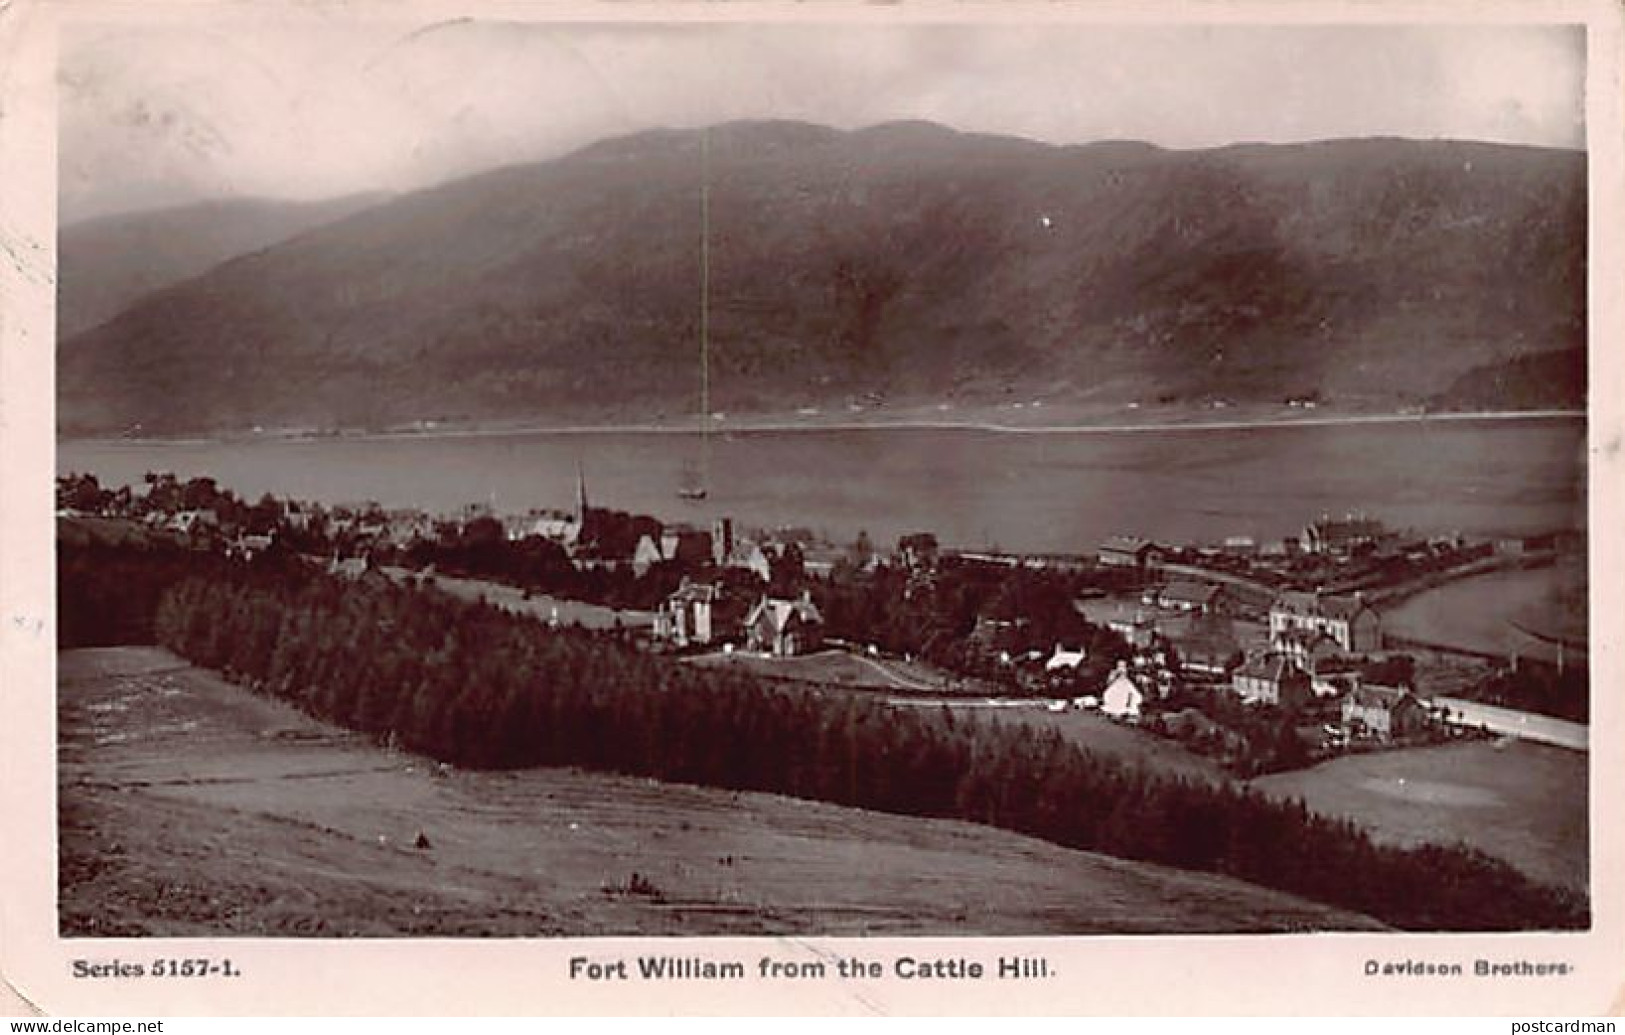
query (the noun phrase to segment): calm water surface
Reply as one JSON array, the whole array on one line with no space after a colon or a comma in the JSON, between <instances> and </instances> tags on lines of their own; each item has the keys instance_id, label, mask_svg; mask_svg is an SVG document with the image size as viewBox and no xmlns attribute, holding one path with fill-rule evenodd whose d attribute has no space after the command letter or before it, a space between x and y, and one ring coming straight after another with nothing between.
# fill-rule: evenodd
<instances>
[{"instance_id":1,"label":"calm water surface","mask_svg":"<svg viewBox=\"0 0 1625 1035\"><path fill-rule=\"evenodd\" d=\"M1485 651L1554 660L1559 648L1529 633L1560 637L1572 645L1588 642L1587 575L1582 557L1567 557L1557 563L1529 569L1500 571L1450 582L1402 602L1383 614L1384 628L1419 639ZM1565 654L1571 661L1585 656L1571 649Z\"/></svg>"},{"instance_id":2,"label":"calm water surface","mask_svg":"<svg viewBox=\"0 0 1625 1035\"><path fill-rule=\"evenodd\" d=\"M210 476L251 499L264 492L335 503L364 501L442 511L493 498L502 512L571 504L580 463L594 504L700 523L721 514L756 526L805 525L845 541L862 528L882 544L909 530L933 530L948 544L1052 552L1087 552L1110 533L1131 532L1171 541L1211 541L1236 533L1272 538L1295 533L1314 515L1364 509L1396 527L1475 534L1522 533L1584 527L1585 425L1580 417L1508 421L1451 421L1203 430L1077 431L1035 434L962 429L895 428L735 432L710 440L710 497L699 504L677 498L684 471L700 455L697 436L667 433L594 432L207 443L60 443L58 470L94 472L105 484L138 483L147 470Z\"/></svg>"}]
</instances>

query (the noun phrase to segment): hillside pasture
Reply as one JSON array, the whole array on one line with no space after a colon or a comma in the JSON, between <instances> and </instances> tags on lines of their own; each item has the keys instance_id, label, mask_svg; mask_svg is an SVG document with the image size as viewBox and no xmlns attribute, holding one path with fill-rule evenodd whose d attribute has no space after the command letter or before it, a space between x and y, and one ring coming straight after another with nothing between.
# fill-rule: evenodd
<instances>
[{"instance_id":1,"label":"hillside pasture","mask_svg":"<svg viewBox=\"0 0 1625 1035\"><path fill-rule=\"evenodd\" d=\"M905 663L831 649L807 655L776 657L744 651L718 652L696 656L690 659L695 664L738 667L757 675L847 688L918 692L941 692L964 681L919 663Z\"/></svg>"},{"instance_id":2,"label":"hillside pasture","mask_svg":"<svg viewBox=\"0 0 1625 1035\"><path fill-rule=\"evenodd\" d=\"M435 574L427 577L435 587L459 598L467 600L485 599L488 603L514 613L531 615L544 621L593 630L629 629L651 629L655 620L652 612L613 609L608 607L536 593L528 595L520 589L491 581ZM403 568L386 568L386 573L395 579L414 574Z\"/></svg>"},{"instance_id":3,"label":"hillside pasture","mask_svg":"<svg viewBox=\"0 0 1625 1035\"><path fill-rule=\"evenodd\" d=\"M1353 818L1380 840L1400 844L1460 842L1506 861L1536 880L1585 892L1588 884L1588 810L1587 755L1514 739L1386 751L1348 756L1308 769L1271 775L1253 781L1254 786L1277 798L1301 798L1314 811Z\"/></svg>"},{"instance_id":4,"label":"hillside pasture","mask_svg":"<svg viewBox=\"0 0 1625 1035\"><path fill-rule=\"evenodd\" d=\"M1370 919L1224 878L1117 860L967 823L901 817L790 799L554 769L471 773L384 749L146 647L63 652L59 660L60 928L66 936L549 936L782 934L861 935L1009 935L1374 929Z\"/></svg>"}]
</instances>

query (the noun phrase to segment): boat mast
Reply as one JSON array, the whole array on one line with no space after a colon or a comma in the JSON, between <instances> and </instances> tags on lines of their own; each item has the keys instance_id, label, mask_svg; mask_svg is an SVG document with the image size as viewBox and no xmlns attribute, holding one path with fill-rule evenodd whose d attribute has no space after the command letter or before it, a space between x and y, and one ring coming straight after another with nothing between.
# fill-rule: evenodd
<instances>
[{"instance_id":1,"label":"boat mast","mask_svg":"<svg viewBox=\"0 0 1625 1035\"><path fill-rule=\"evenodd\" d=\"M701 129L701 250L700 330L701 346L701 454L700 488L708 488L708 444L711 409L709 398L709 366L708 362L710 257L709 240L710 205L709 164L709 125Z\"/></svg>"}]
</instances>

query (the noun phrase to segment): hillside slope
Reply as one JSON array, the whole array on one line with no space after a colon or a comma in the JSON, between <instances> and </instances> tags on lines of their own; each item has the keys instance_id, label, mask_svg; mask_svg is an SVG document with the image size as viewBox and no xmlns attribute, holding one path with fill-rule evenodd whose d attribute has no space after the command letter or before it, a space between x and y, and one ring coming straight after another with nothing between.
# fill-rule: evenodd
<instances>
[{"instance_id":1,"label":"hillside slope","mask_svg":"<svg viewBox=\"0 0 1625 1035\"><path fill-rule=\"evenodd\" d=\"M408 936L993 935L1169 933L1383 929L1369 918L1230 879L1075 851L975 824L895 816L779 797L553 769L495 772L452 771L411 755L391 752L194 668L162 650L128 647L64 652L59 657L61 926L65 936Z\"/></svg>"},{"instance_id":2,"label":"hillside slope","mask_svg":"<svg viewBox=\"0 0 1625 1035\"><path fill-rule=\"evenodd\" d=\"M1472 369L1584 344L1585 161L1582 153L1467 143L1366 140L1173 152L1131 142L1057 147L909 122L847 133L798 123L735 123L700 131L656 131L602 143L555 161L494 171L391 201L172 287L63 345L60 377L63 430L174 432L285 425L376 426L421 419L647 419L696 412L703 235L709 240L712 399L716 408L739 413L849 404L988 403L1014 396L1076 403L1266 401L1313 393L1348 407L1388 408L1428 401ZM709 168L709 235L701 230L701 168Z\"/></svg>"},{"instance_id":3,"label":"hillside slope","mask_svg":"<svg viewBox=\"0 0 1625 1035\"><path fill-rule=\"evenodd\" d=\"M312 203L285 202L266 199L230 200L96 218L59 228L59 263L58 334L69 337L110 319L148 293L197 276L222 261L273 245L314 227L333 222L382 200L384 195L365 194Z\"/></svg>"}]
</instances>

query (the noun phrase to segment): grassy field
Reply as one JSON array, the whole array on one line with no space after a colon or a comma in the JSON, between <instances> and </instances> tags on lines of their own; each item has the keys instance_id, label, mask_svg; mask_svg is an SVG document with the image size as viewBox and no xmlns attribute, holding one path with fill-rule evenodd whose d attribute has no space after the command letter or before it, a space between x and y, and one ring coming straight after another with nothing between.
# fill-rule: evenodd
<instances>
[{"instance_id":1,"label":"grassy field","mask_svg":"<svg viewBox=\"0 0 1625 1035\"><path fill-rule=\"evenodd\" d=\"M942 678L917 662L906 668L902 663L831 650L811 655L779 658L743 653L702 655L691 659L691 663L744 668L757 674L854 689L914 692L923 695L892 698L896 707L952 708L957 721L1015 725L1036 732L1054 730L1066 740L1094 752L1167 772L1213 780L1226 779L1221 767L1173 742L1094 713L1069 708L1060 712L1052 712L1046 699L988 699L984 687L966 687L962 693L942 694Z\"/></svg>"},{"instance_id":2,"label":"grassy field","mask_svg":"<svg viewBox=\"0 0 1625 1035\"><path fill-rule=\"evenodd\" d=\"M1282 800L1301 798L1313 810L1355 819L1380 840L1394 843L1461 842L1508 862L1535 879L1584 891L1587 886L1586 760L1583 755L1529 743L1476 743L1353 755L1312 768L1253 780L1254 787ZM1218 764L1171 741L1090 711L1050 711L1043 701L1002 701L995 706L977 697L894 697L897 707L952 708L957 721L1011 725L1039 734L1051 731L1092 752L1187 778L1215 781L1232 779ZM759 673L873 690L909 689L863 658L830 652L806 657L779 659L737 654L706 656L696 662L740 665Z\"/></svg>"},{"instance_id":3,"label":"grassy field","mask_svg":"<svg viewBox=\"0 0 1625 1035\"><path fill-rule=\"evenodd\" d=\"M529 614L547 621L556 621L565 626L575 625L595 630L652 628L655 615L651 612L613 609L598 605L539 594L526 597L522 590L494 582L436 574L431 578L435 587L462 599L473 600L483 597L491 604L515 613ZM402 568L384 568L392 578L402 578L414 573Z\"/></svg>"},{"instance_id":4,"label":"grassy field","mask_svg":"<svg viewBox=\"0 0 1625 1035\"><path fill-rule=\"evenodd\" d=\"M1508 862L1537 881L1587 891L1588 863L1587 755L1525 741L1475 741L1427 748L1413 748L1353 755L1310 768L1251 780L1251 786L1281 800L1302 799L1312 811L1354 819L1381 841L1399 844L1460 842ZM1052 713L1042 709L956 710L979 721L1017 724L1036 730L1052 730L1092 751L1190 778L1220 781L1230 779L1219 766L1173 742L1089 712Z\"/></svg>"},{"instance_id":5,"label":"grassy field","mask_svg":"<svg viewBox=\"0 0 1625 1035\"><path fill-rule=\"evenodd\" d=\"M1188 751L1176 742L1110 719L1098 713L1070 710L1056 714L1043 709L1001 709L955 712L956 716L971 715L976 721L1014 724L1038 732L1053 730L1066 740L1095 753L1142 765L1156 771L1202 780L1223 781L1231 778L1212 760Z\"/></svg>"},{"instance_id":6,"label":"grassy field","mask_svg":"<svg viewBox=\"0 0 1625 1035\"><path fill-rule=\"evenodd\" d=\"M178 538L171 532L152 529L138 522L121 518L107 518L90 515L76 515L57 518L57 536L62 542L75 545L95 544L113 546L128 544L145 545L156 542L174 544Z\"/></svg>"},{"instance_id":7,"label":"grassy field","mask_svg":"<svg viewBox=\"0 0 1625 1035\"><path fill-rule=\"evenodd\" d=\"M696 664L741 668L759 675L858 689L923 692L941 691L949 686L950 676L921 664L882 660L832 649L813 654L784 657L775 657L743 652L704 654L689 659Z\"/></svg>"},{"instance_id":8,"label":"grassy field","mask_svg":"<svg viewBox=\"0 0 1625 1035\"><path fill-rule=\"evenodd\" d=\"M738 793L559 770L478 773L448 770L417 757L389 752L185 665L155 648L66 651L59 657L61 928L66 935L348 935L1089 934L1371 928L1370 920L1238 882L1076 852L972 824L897 817L760 794Z\"/></svg>"},{"instance_id":9,"label":"grassy field","mask_svg":"<svg viewBox=\"0 0 1625 1035\"><path fill-rule=\"evenodd\" d=\"M1277 797L1301 797L1312 810L1354 818L1382 840L1401 844L1460 841L1509 862L1535 879L1584 891L1587 887L1588 862L1587 755L1523 741L1474 742L1349 756L1306 770L1278 774L1256 780L1254 785Z\"/></svg>"}]
</instances>

